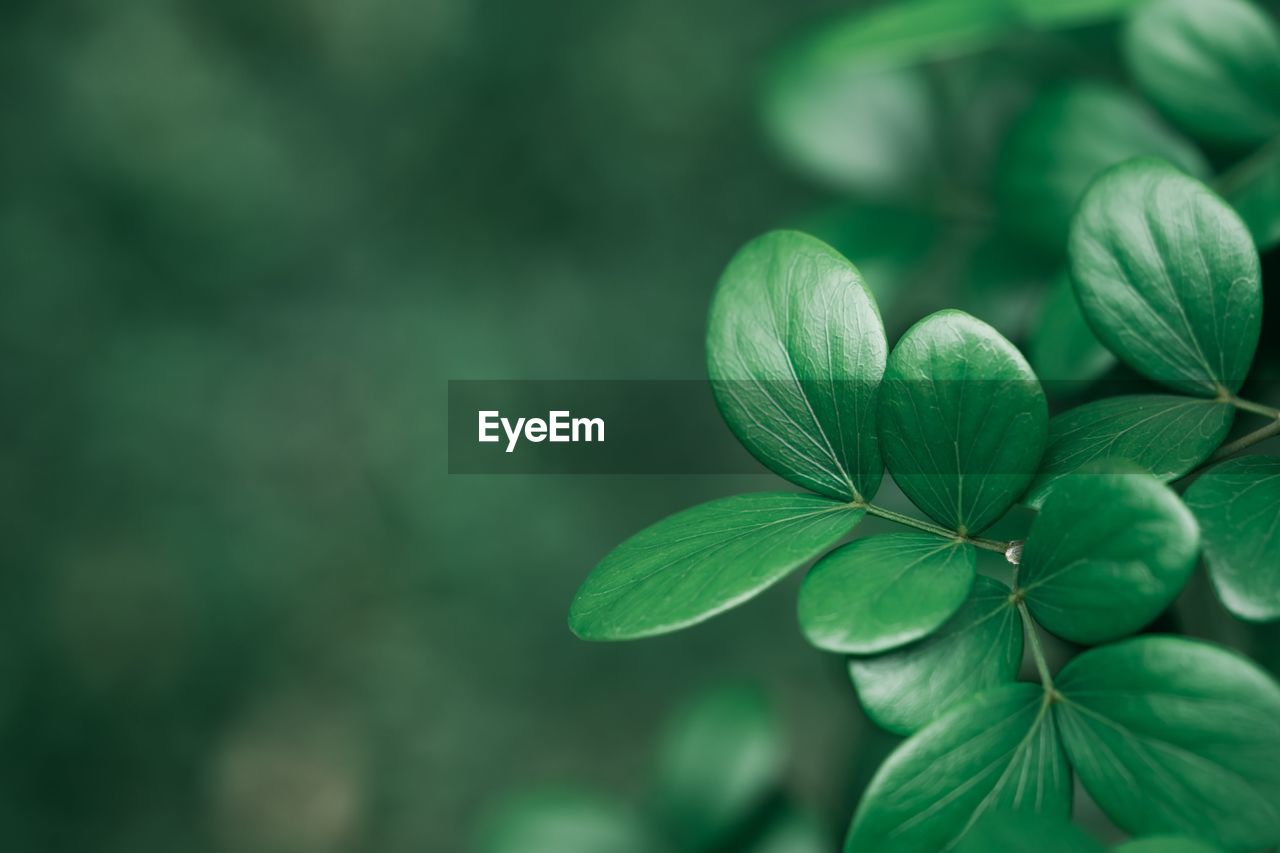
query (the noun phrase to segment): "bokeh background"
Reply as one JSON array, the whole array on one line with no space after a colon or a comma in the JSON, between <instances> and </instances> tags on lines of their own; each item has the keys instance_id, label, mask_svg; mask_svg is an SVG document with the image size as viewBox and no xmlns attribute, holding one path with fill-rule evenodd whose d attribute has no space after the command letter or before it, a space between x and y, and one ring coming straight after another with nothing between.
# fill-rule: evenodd
<instances>
[{"instance_id":1,"label":"bokeh background","mask_svg":"<svg viewBox=\"0 0 1280 853\"><path fill-rule=\"evenodd\" d=\"M1051 250L989 238L979 194L930 198L962 224L940 239L914 215L840 206L838 190L788 167L762 127L761 74L792 35L860 4L851 0L364 0L9 1L0 12L0 92L9 118L0 137L0 610L0 847L44 851L465 851L493 806L513 792L566 783L641 803L666 719L710 684L745 679L760 686L789 732L790 795L836 839L867 776L891 743L863 719L839 659L808 650L794 625L795 578L751 604L689 632L636 644L589 646L567 632L566 610L579 581L609 548L652 520L711 497L778 484L768 477L449 476L445 442L448 379L695 379L702 376L704 313L716 278L736 246L771 226L804 223L853 255L880 296L891 334L928 308L963 305L1021 341L1061 259ZM1109 29L1019 41L974 65L945 67L927 90L892 80L869 95L891 122L835 128L816 154L870 152L850 165L870 185L895 183L907 161L953 177L949 187L985 187L1003 128L1040 90L1066 75L1119 76ZM1216 636L1257 654L1276 649L1275 636L1225 624L1220 612L1193 606L1175 627ZM950 120L922 126L911 106L923 97L945 104Z\"/></svg>"}]
</instances>

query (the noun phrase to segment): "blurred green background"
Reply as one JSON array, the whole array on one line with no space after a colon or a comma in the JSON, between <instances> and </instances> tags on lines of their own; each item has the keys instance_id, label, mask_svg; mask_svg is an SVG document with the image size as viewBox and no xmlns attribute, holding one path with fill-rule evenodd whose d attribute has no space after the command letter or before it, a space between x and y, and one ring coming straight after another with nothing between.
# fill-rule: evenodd
<instances>
[{"instance_id":1,"label":"blurred green background","mask_svg":"<svg viewBox=\"0 0 1280 853\"><path fill-rule=\"evenodd\" d=\"M851 810L848 759L865 728L839 661L808 651L794 627L793 594L781 590L694 632L633 646L588 646L569 635L564 616L576 585L608 548L651 520L708 497L762 486L772 480L446 476L445 380L467 378L699 378L706 304L717 274L737 244L815 204L814 191L785 172L763 142L754 102L762 60L789 32L850 2L743 0L524 3L511 0L121 0L117 3L12 1L0 13L0 83L7 112L0 191L0 497L6 592L0 599L0 844L11 850L453 851L463 849L475 818L507 790L565 780L639 797L656 735L670 709L711 681L746 674L763 683L793 731L796 796L840 827Z\"/></svg>"}]
</instances>

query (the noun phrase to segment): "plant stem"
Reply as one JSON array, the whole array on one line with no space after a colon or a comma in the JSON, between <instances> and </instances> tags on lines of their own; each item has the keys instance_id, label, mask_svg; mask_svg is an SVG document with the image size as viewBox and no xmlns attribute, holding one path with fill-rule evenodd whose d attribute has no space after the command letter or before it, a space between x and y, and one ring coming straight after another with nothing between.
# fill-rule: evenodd
<instances>
[{"instance_id":1,"label":"plant stem","mask_svg":"<svg viewBox=\"0 0 1280 853\"><path fill-rule=\"evenodd\" d=\"M1223 445L1208 458L1202 467L1212 464L1273 436L1280 434L1280 413L1272 422L1227 444Z\"/></svg>"},{"instance_id":2,"label":"plant stem","mask_svg":"<svg viewBox=\"0 0 1280 853\"><path fill-rule=\"evenodd\" d=\"M1025 602L1018 600L1017 607L1022 619L1025 631L1042 684L1046 691L1051 691L1053 687L1053 681L1049 671L1047 660L1037 632L1036 624L1030 614Z\"/></svg>"},{"instance_id":3,"label":"plant stem","mask_svg":"<svg viewBox=\"0 0 1280 853\"><path fill-rule=\"evenodd\" d=\"M1280 419L1280 410L1272 407L1242 399L1234 396L1229 396L1226 401L1238 409L1271 418L1276 419Z\"/></svg>"},{"instance_id":4,"label":"plant stem","mask_svg":"<svg viewBox=\"0 0 1280 853\"><path fill-rule=\"evenodd\" d=\"M869 514L945 538L968 543L980 548L998 552L1004 554L1009 544L978 537L969 537L947 528L871 504L860 504Z\"/></svg>"}]
</instances>

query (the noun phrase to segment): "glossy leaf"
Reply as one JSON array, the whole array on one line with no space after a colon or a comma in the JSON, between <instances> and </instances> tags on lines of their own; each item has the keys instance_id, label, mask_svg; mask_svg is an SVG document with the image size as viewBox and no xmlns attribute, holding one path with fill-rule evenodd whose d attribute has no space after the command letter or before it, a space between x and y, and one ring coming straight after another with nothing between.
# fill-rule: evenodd
<instances>
[{"instance_id":1,"label":"glossy leaf","mask_svg":"<svg viewBox=\"0 0 1280 853\"><path fill-rule=\"evenodd\" d=\"M1056 381L1084 382L1096 379L1111 369L1117 363L1114 355L1100 343L1088 325L1081 312L1068 276L1063 275L1058 277L1050 288L1041 307L1028 350L1028 358L1038 377L1047 384Z\"/></svg>"},{"instance_id":2,"label":"glossy leaf","mask_svg":"<svg viewBox=\"0 0 1280 853\"><path fill-rule=\"evenodd\" d=\"M875 431L876 400L887 349L879 313L854 266L823 242L798 232L771 232L748 243L736 254L721 277L711 306L707 340L708 369L717 403L731 429L750 452L777 473L800 486L838 499L871 498L884 472Z\"/></svg>"},{"instance_id":3,"label":"glossy leaf","mask_svg":"<svg viewBox=\"0 0 1280 853\"><path fill-rule=\"evenodd\" d=\"M1133 368L1149 378L1188 393L1209 397L1238 389L1247 375L1258 340L1261 318L1260 262L1251 237L1235 211L1202 184L1162 162L1145 159L1128 162L1109 170L1090 187L1073 222L1069 250L1072 278L1083 312L1100 340Z\"/></svg>"},{"instance_id":4,"label":"glossy leaf","mask_svg":"<svg viewBox=\"0 0 1280 853\"><path fill-rule=\"evenodd\" d=\"M1199 840L1182 836L1160 835L1131 840L1113 848L1113 853L1221 853L1220 848Z\"/></svg>"},{"instance_id":5,"label":"glossy leaf","mask_svg":"<svg viewBox=\"0 0 1280 853\"><path fill-rule=\"evenodd\" d=\"M660 747L655 790L655 809L667 836L682 849L703 850L724 842L749 821L756 810L779 785L783 771L785 750L781 728L761 690L745 685L733 685L716 689L696 698L674 718Z\"/></svg>"},{"instance_id":6,"label":"glossy leaf","mask_svg":"<svg viewBox=\"0 0 1280 853\"><path fill-rule=\"evenodd\" d=\"M1010 588L990 578L978 576L964 605L938 631L926 639L891 652L875 656L850 658L849 671L865 712L879 725L898 734L910 734L982 690L1014 681L1022 659L1023 635L1020 619L1010 600Z\"/></svg>"},{"instance_id":7,"label":"glossy leaf","mask_svg":"<svg viewBox=\"0 0 1280 853\"><path fill-rule=\"evenodd\" d=\"M902 532L860 538L828 554L816 564L803 581L798 600L798 621L808 641L819 648L842 653L875 653L903 645L930 634L950 618L966 600L974 581L976 560L973 546L926 533Z\"/></svg>"},{"instance_id":8,"label":"glossy leaf","mask_svg":"<svg viewBox=\"0 0 1280 853\"><path fill-rule=\"evenodd\" d=\"M1247 0L1155 0L1140 7L1131 18L1125 34L1124 51L1132 74L1145 93L1170 119L1196 137L1212 141L1256 145L1280 132L1280 30L1266 13Z\"/></svg>"},{"instance_id":9,"label":"glossy leaf","mask_svg":"<svg viewBox=\"0 0 1280 853\"><path fill-rule=\"evenodd\" d=\"M482 819L476 844L477 853L651 853L662 849L638 816L619 804L590 792L548 788L519 795L504 803Z\"/></svg>"},{"instance_id":10,"label":"glossy leaf","mask_svg":"<svg viewBox=\"0 0 1280 853\"><path fill-rule=\"evenodd\" d=\"M1160 156L1193 174L1204 174L1208 168L1198 151L1169 128L1142 102L1125 91L1095 83L1077 83L1046 91L1012 126L996 171L996 193L1000 209L1007 222L1052 251L1061 252L1065 249L1072 213L1091 180L1108 167L1140 155Z\"/></svg>"},{"instance_id":11,"label":"glossy leaf","mask_svg":"<svg viewBox=\"0 0 1280 853\"><path fill-rule=\"evenodd\" d=\"M978 823L956 848L957 853L998 853L1002 851L1034 851L1038 853L1105 853L1106 847L1065 818L1029 812L1016 812L989 815Z\"/></svg>"},{"instance_id":12,"label":"glossy leaf","mask_svg":"<svg viewBox=\"0 0 1280 853\"><path fill-rule=\"evenodd\" d=\"M1048 443L1039 473L1024 499L1029 506L1040 507L1056 481L1090 464L1110 460L1128 460L1165 483L1186 474L1206 459L1222 443L1233 421L1234 409L1231 405L1213 400L1171 395L1125 395L1101 399L1065 412L1050 419Z\"/></svg>"},{"instance_id":13,"label":"glossy leaf","mask_svg":"<svg viewBox=\"0 0 1280 853\"><path fill-rule=\"evenodd\" d=\"M1022 355L990 326L960 311L940 311L920 321L903 336L889 357L880 407L879 430L886 464L904 493L922 510L940 523L965 534L975 534L994 522L1015 502L1035 474L1047 436L1047 406L1042 388Z\"/></svg>"},{"instance_id":14,"label":"glossy leaf","mask_svg":"<svg viewBox=\"0 0 1280 853\"><path fill-rule=\"evenodd\" d=\"M845 843L845 853L891 849L897 853L935 853L954 844L989 811L1027 810L1065 817L1069 814L1071 798L1070 773L1056 733L1056 723L1039 685L1016 684L994 688L955 708L904 742L880 767L859 804Z\"/></svg>"},{"instance_id":15,"label":"glossy leaf","mask_svg":"<svg viewBox=\"0 0 1280 853\"><path fill-rule=\"evenodd\" d=\"M570 609L570 628L581 638L591 640L631 639L669 632L700 622L747 600L834 545L863 517L863 510L817 496L789 493L754 493L725 498L698 505L657 522L619 545L599 563L580 587Z\"/></svg>"},{"instance_id":16,"label":"glossy leaf","mask_svg":"<svg viewBox=\"0 0 1280 853\"><path fill-rule=\"evenodd\" d=\"M1064 699L1053 706L1072 765L1089 794L1119 827L1136 834L1178 833L1213 840L1230 849L1250 850L1268 847L1280 839L1280 686L1251 662L1233 652L1199 641L1167 636L1145 636L1088 651L1067 664L1054 683Z\"/></svg>"},{"instance_id":17,"label":"glossy leaf","mask_svg":"<svg viewBox=\"0 0 1280 853\"><path fill-rule=\"evenodd\" d=\"M1066 640L1093 644L1140 630L1170 604L1185 584L1198 558L1199 536L1194 517L1171 489L1138 468L1113 463L1105 468L1093 469L1061 479L1049 494L1024 543L1019 583L1031 612L1044 627Z\"/></svg>"},{"instance_id":18,"label":"glossy leaf","mask_svg":"<svg viewBox=\"0 0 1280 853\"><path fill-rule=\"evenodd\" d=\"M1229 611L1244 619L1259 621L1280 620L1280 457L1246 456L1229 460L1214 467L1198 478L1186 492L1185 501L1200 523L1208 572L1219 597Z\"/></svg>"}]
</instances>

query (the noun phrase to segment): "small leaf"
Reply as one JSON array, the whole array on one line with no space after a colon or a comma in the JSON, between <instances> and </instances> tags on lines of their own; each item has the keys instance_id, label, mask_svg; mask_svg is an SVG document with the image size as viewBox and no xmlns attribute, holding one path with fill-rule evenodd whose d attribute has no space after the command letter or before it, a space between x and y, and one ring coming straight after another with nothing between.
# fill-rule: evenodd
<instances>
[{"instance_id":1,"label":"small leaf","mask_svg":"<svg viewBox=\"0 0 1280 853\"><path fill-rule=\"evenodd\" d=\"M1182 836L1163 835L1165 836L1150 836L1143 838L1131 840L1113 848L1113 853L1222 853L1219 848L1199 840Z\"/></svg>"},{"instance_id":2,"label":"small leaf","mask_svg":"<svg viewBox=\"0 0 1280 853\"><path fill-rule=\"evenodd\" d=\"M1172 490L1136 467L1115 463L1061 479L1049 494L1026 539L1020 567L1020 587L1030 610L1044 627L1067 640L1091 645L1141 629L1171 603L1188 579L1198 557L1199 537L1195 519Z\"/></svg>"},{"instance_id":3,"label":"small leaf","mask_svg":"<svg viewBox=\"0 0 1280 853\"><path fill-rule=\"evenodd\" d=\"M1280 457L1246 456L1223 462L1199 477L1186 492L1185 501L1201 524L1208 573L1220 598L1228 610L1243 619L1261 621L1280 619Z\"/></svg>"},{"instance_id":4,"label":"small leaf","mask_svg":"<svg viewBox=\"0 0 1280 853\"><path fill-rule=\"evenodd\" d=\"M703 850L722 844L752 818L755 811L781 783L785 753L782 730L764 695L755 687L731 684L705 693L679 712L671 724L660 747L656 777L655 808L667 835L683 850Z\"/></svg>"},{"instance_id":5,"label":"small leaf","mask_svg":"<svg viewBox=\"0 0 1280 853\"><path fill-rule=\"evenodd\" d=\"M1122 90L1093 83L1078 83L1046 91L1014 124L1005 143L996 176L996 195L1001 211L1008 222L1050 250L1060 253L1065 247L1072 214L1090 181L1106 168L1136 156L1150 155L1164 158L1194 174L1206 174L1207 166L1198 151L1166 126L1144 103Z\"/></svg>"},{"instance_id":6,"label":"small leaf","mask_svg":"<svg viewBox=\"0 0 1280 853\"><path fill-rule=\"evenodd\" d=\"M476 847L477 853L652 853L661 848L637 815L620 805L590 792L570 790L548 789L521 794L501 804L481 820Z\"/></svg>"},{"instance_id":7,"label":"small leaf","mask_svg":"<svg viewBox=\"0 0 1280 853\"><path fill-rule=\"evenodd\" d=\"M953 709L906 741L880 767L858 806L845 845L846 853L887 850L897 853L935 853L953 846L988 811L1025 810L1065 817L1070 813L1071 793L1070 773L1042 689L1026 683L996 687Z\"/></svg>"},{"instance_id":8,"label":"small leaf","mask_svg":"<svg viewBox=\"0 0 1280 853\"><path fill-rule=\"evenodd\" d=\"M1065 818L1029 812L991 814L978 823L956 849L957 853L993 853L997 851L1034 851L1038 853L1105 853L1106 847Z\"/></svg>"},{"instance_id":9,"label":"small leaf","mask_svg":"<svg viewBox=\"0 0 1280 853\"><path fill-rule=\"evenodd\" d=\"M938 522L964 534L975 534L997 520L1020 496L1037 469L1047 434L1047 404L1039 383L1022 355L990 326L960 311L942 311L922 319L903 336L889 358L881 400L879 430L886 463L896 482L916 505Z\"/></svg>"},{"instance_id":10,"label":"small leaf","mask_svg":"<svg viewBox=\"0 0 1280 853\"><path fill-rule=\"evenodd\" d=\"M1050 288L1041 308L1028 352L1029 361L1040 379L1048 384L1057 381L1086 382L1100 377L1115 365L1116 360L1113 354L1097 340L1081 312L1068 276L1064 275L1058 277Z\"/></svg>"},{"instance_id":11,"label":"small leaf","mask_svg":"<svg viewBox=\"0 0 1280 853\"><path fill-rule=\"evenodd\" d=\"M1157 107L1181 127L1198 138L1219 142L1256 145L1280 132L1280 31L1268 15L1246 0L1156 0L1140 7L1130 20L1124 38L1125 56L1135 80Z\"/></svg>"},{"instance_id":12,"label":"small leaf","mask_svg":"<svg viewBox=\"0 0 1280 853\"><path fill-rule=\"evenodd\" d=\"M1128 162L1107 171L1087 191L1072 225L1069 251L1073 283L1084 314L1099 338L1130 366L1147 377L1183 392L1212 397L1238 390L1248 372L1258 340L1261 317L1261 289L1258 253L1239 215L1201 183L1160 162L1146 159Z\"/></svg>"},{"instance_id":13,"label":"small leaf","mask_svg":"<svg viewBox=\"0 0 1280 853\"><path fill-rule=\"evenodd\" d=\"M1023 500L1028 506L1040 507L1056 482L1063 477L1099 460L1128 460L1165 483L1186 474L1202 462L1222 443L1233 421L1234 409L1229 404L1211 400L1169 395L1127 395L1098 400L1067 411L1050 419L1048 443L1039 473Z\"/></svg>"},{"instance_id":14,"label":"small leaf","mask_svg":"<svg viewBox=\"0 0 1280 853\"><path fill-rule=\"evenodd\" d=\"M1269 847L1280 839L1280 686L1251 662L1235 653L1203 642L1168 636L1145 636L1088 651L1067 664L1055 682L1063 700L1053 704L1068 756L1086 790L1117 826L1136 834L1179 833L1214 840L1228 848L1247 850Z\"/></svg>"},{"instance_id":15,"label":"small leaf","mask_svg":"<svg viewBox=\"0 0 1280 853\"><path fill-rule=\"evenodd\" d=\"M848 669L865 711L879 726L907 736L984 689L1014 681L1023 653L1023 634L1020 619L1010 600L1010 589L989 577L977 576L968 600L935 634L919 642L882 655L851 658Z\"/></svg>"},{"instance_id":16,"label":"small leaf","mask_svg":"<svg viewBox=\"0 0 1280 853\"><path fill-rule=\"evenodd\" d=\"M854 527L864 514L862 509L811 495L788 493L754 493L714 500L677 513L632 536L604 558L580 587L570 609L570 628L587 641L631 639L674 631L705 620L752 597L829 548Z\"/></svg>"},{"instance_id":17,"label":"small leaf","mask_svg":"<svg viewBox=\"0 0 1280 853\"><path fill-rule=\"evenodd\" d=\"M821 649L844 653L874 653L894 648L928 635L949 619L964 602L974 582L976 559L973 546L931 534L903 532L860 538L828 554L807 574L798 596L798 622L809 642Z\"/></svg>"},{"instance_id":18,"label":"small leaf","mask_svg":"<svg viewBox=\"0 0 1280 853\"><path fill-rule=\"evenodd\" d=\"M712 303L707 338L708 369L718 406L733 432L756 458L793 483L828 496L847 500L872 497L884 473L875 428L877 390L884 370L887 347L879 314L855 267L820 240L795 232L771 232L748 243L736 254L722 276Z\"/></svg>"}]
</instances>

